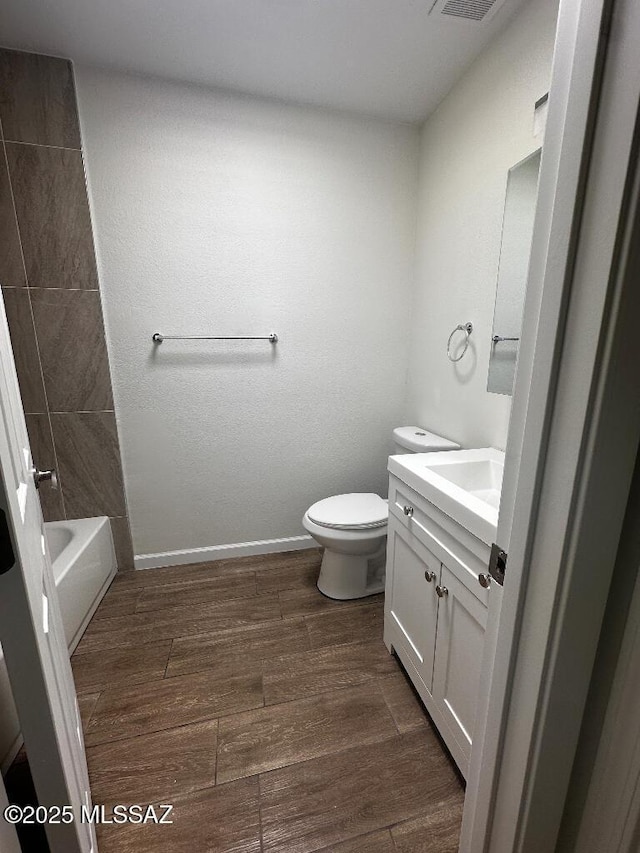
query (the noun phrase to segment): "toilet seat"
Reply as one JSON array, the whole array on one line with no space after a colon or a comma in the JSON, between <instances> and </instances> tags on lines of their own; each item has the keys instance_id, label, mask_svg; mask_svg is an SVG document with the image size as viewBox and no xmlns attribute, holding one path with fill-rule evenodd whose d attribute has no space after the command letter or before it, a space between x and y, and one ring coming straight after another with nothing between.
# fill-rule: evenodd
<instances>
[{"instance_id":1,"label":"toilet seat","mask_svg":"<svg viewBox=\"0 0 640 853\"><path fill-rule=\"evenodd\" d=\"M373 493L352 493L333 496L319 501L309 508L307 515L311 521L323 527L341 530L366 530L375 529L385 526L388 520L388 503L378 495Z\"/></svg>"}]
</instances>

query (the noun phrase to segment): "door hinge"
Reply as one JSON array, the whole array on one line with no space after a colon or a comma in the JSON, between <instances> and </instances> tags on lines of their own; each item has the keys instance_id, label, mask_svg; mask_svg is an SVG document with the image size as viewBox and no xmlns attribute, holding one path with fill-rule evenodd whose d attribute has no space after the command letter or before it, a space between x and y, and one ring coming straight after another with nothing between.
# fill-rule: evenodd
<instances>
[{"instance_id":1,"label":"door hinge","mask_svg":"<svg viewBox=\"0 0 640 853\"><path fill-rule=\"evenodd\" d=\"M0 575L6 573L14 566L16 561L6 516L4 511L0 508Z\"/></svg>"},{"instance_id":2,"label":"door hinge","mask_svg":"<svg viewBox=\"0 0 640 853\"><path fill-rule=\"evenodd\" d=\"M503 586L507 563L508 556L507 553L494 543L491 548L491 552L489 564L489 573L491 577L498 585Z\"/></svg>"}]
</instances>

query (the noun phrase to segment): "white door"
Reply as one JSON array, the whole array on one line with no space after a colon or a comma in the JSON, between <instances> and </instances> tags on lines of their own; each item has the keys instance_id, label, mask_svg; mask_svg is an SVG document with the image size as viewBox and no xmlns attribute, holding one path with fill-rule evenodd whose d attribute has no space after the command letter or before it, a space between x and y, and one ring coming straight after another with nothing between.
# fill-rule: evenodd
<instances>
[{"instance_id":1,"label":"white door","mask_svg":"<svg viewBox=\"0 0 640 853\"><path fill-rule=\"evenodd\" d=\"M69 823L59 821L44 824L52 853L87 853L97 850L94 827L81 821L81 805L89 805L89 785L82 731L71 668L60 615L34 475L4 306L0 299L0 470L2 481L0 492L0 638L40 805L44 807L71 805L75 819Z\"/></svg>"},{"instance_id":2,"label":"white door","mask_svg":"<svg viewBox=\"0 0 640 853\"><path fill-rule=\"evenodd\" d=\"M435 587L440 578L440 562L418 540L390 515L389 519L387 548L388 556L388 570L391 574L387 595L390 600L386 602L390 618L398 629L405 654L409 657L428 691L432 689L433 666L438 612L438 599L435 593Z\"/></svg>"},{"instance_id":3,"label":"white door","mask_svg":"<svg viewBox=\"0 0 640 853\"><path fill-rule=\"evenodd\" d=\"M454 753L465 778L467 773L476 716L485 631L487 620L487 607L443 564L440 584L438 590L440 597L432 693L434 701L455 742L456 750L449 738L444 738Z\"/></svg>"},{"instance_id":4,"label":"white door","mask_svg":"<svg viewBox=\"0 0 640 853\"><path fill-rule=\"evenodd\" d=\"M505 480L510 460L519 460L519 473L511 502L503 495L497 541L510 551L504 589L492 583L481 704L481 732L472 754L460 847L460 851L539 851L556 849L618 543L640 434L637 386L639 351L636 223L638 194L637 155L640 82L640 4L635 0L562 0L560 10L518 370L512 410Z\"/></svg>"}]
</instances>

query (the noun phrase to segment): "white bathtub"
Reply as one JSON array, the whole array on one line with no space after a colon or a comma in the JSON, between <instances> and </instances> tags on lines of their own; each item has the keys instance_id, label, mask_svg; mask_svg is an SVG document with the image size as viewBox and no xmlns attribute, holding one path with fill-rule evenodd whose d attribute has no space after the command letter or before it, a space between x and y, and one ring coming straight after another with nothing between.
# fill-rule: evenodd
<instances>
[{"instance_id":1,"label":"white bathtub","mask_svg":"<svg viewBox=\"0 0 640 853\"><path fill-rule=\"evenodd\" d=\"M49 548L66 638L70 651L74 650L116 572L116 562L109 519L104 517L45 523L45 532ZM2 652L0 647L0 771L5 772L22 743L19 727Z\"/></svg>"},{"instance_id":2,"label":"white bathtub","mask_svg":"<svg viewBox=\"0 0 640 853\"><path fill-rule=\"evenodd\" d=\"M105 517L45 523L45 532L51 556L53 570L67 642L71 652L75 649L88 623L116 572L116 562L109 519Z\"/></svg>"}]
</instances>

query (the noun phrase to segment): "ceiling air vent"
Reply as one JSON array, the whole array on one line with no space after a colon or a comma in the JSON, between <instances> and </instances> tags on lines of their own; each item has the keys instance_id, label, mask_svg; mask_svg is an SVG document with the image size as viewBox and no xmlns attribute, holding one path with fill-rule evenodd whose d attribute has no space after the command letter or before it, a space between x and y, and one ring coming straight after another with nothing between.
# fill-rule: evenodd
<instances>
[{"instance_id":1,"label":"ceiling air vent","mask_svg":"<svg viewBox=\"0 0 640 853\"><path fill-rule=\"evenodd\" d=\"M505 0L436 0L431 10L431 14L436 14L445 17L450 20L460 20L477 23L485 22L492 18L501 6L504 4Z\"/></svg>"}]
</instances>

